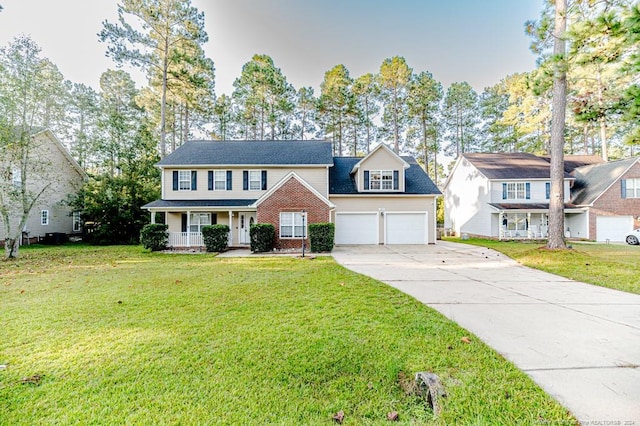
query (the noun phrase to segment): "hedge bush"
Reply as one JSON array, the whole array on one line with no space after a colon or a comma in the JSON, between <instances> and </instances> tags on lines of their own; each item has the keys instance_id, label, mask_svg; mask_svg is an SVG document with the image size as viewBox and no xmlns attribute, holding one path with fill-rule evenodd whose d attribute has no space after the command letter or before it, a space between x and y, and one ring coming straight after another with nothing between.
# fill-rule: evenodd
<instances>
[{"instance_id":1,"label":"hedge bush","mask_svg":"<svg viewBox=\"0 0 640 426\"><path fill-rule=\"evenodd\" d=\"M147 224L141 229L140 236L140 241L145 249L150 249L154 251L164 250L167 246L168 238L168 225L164 224Z\"/></svg>"},{"instance_id":2,"label":"hedge bush","mask_svg":"<svg viewBox=\"0 0 640 426\"><path fill-rule=\"evenodd\" d=\"M268 252L273 250L275 242L275 227L271 224L254 224L250 226L250 232L251 252Z\"/></svg>"},{"instance_id":3,"label":"hedge bush","mask_svg":"<svg viewBox=\"0 0 640 426\"><path fill-rule=\"evenodd\" d=\"M230 229L228 225L223 225L217 224L215 225L211 225L203 226L201 230L203 236L203 240L206 247L207 252L221 252L227 250L228 246L228 236Z\"/></svg>"},{"instance_id":4,"label":"hedge bush","mask_svg":"<svg viewBox=\"0 0 640 426\"><path fill-rule=\"evenodd\" d=\"M333 223L314 223L309 225L309 234L311 249L312 252L331 252L334 246L335 224Z\"/></svg>"}]
</instances>

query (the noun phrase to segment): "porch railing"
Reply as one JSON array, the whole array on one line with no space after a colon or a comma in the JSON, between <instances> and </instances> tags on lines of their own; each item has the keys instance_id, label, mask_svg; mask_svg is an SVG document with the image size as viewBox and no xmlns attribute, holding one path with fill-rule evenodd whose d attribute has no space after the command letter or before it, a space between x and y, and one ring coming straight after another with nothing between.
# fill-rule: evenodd
<instances>
[{"instance_id":1,"label":"porch railing","mask_svg":"<svg viewBox=\"0 0 640 426\"><path fill-rule=\"evenodd\" d=\"M202 235L202 233L198 232L169 232L168 245L170 247L200 247L204 245Z\"/></svg>"}]
</instances>

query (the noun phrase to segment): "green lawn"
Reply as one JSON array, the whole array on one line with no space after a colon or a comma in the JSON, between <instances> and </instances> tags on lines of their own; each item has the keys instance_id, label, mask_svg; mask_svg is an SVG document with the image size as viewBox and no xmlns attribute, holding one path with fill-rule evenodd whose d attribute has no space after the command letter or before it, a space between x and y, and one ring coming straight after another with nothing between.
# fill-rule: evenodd
<instances>
[{"instance_id":1,"label":"green lawn","mask_svg":"<svg viewBox=\"0 0 640 426\"><path fill-rule=\"evenodd\" d=\"M171 255L145 252L139 247L68 247L24 248L18 261L0 261L0 365L0 421L1 425L91 424L96 425L135 424L332 424L331 415L341 410L345 413L344 424L387 424L386 413L398 410L401 424L572 424L576 420L521 372L471 335L471 344L460 339L470 334L436 312L388 286L342 268L329 257L303 259L286 257L218 259L211 255ZM449 395L442 400L442 413L436 418L417 397L406 393L399 377L412 375L418 371L432 371L440 376Z\"/></svg>"},{"instance_id":2,"label":"green lawn","mask_svg":"<svg viewBox=\"0 0 640 426\"><path fill-rule=\"evenodd\" d=\"M483 239L475 239L463 240L455 238L447 238L447 240L486 247L496 250L514 259L524 265L549 272L575 280L632 293L640 294L640 246L634 246L618 244L601 244L572 242L567 243L573 247L569 250L547 250L541 242L500 241Z\"/></svg>"}]
</instances>

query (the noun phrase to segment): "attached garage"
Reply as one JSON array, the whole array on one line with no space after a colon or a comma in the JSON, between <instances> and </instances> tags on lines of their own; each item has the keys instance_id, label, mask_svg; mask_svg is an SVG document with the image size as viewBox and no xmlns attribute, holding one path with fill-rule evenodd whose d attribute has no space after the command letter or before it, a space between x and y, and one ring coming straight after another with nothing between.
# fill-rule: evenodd
<instances>
[{"instance_id":1,"label":"attached garage","mask_svg":"<svg viewBox=\"0 0 640 426\"><path fill-rule=\"evenodd\" d=\"M371 245L378 244L378 212L366 212L364 213L337 213L335 223L335 243L338 245Z\"/></svg>"},{"instance_id":2,"label":"attached garage","mask_svg":"<svg viewBox=\"0 0 640 426\"><path fill-rule=\"evenodd\" d=\"M426 212L387 212L385 215L385 244L428 244L428 216Z\"/></svg>"},{"instance_id":3,"label":"attached garage","mask_svg":"<svg viewBox=\"0 0 640 426\"><path fill-rule=\"evenodd\" d=\"M632 216L598 216L596 219L596 240L599 242L606 242L607 240L611 242L624 242L627 235L633 231L634 221Z\"/></svg>"}]
</instances>

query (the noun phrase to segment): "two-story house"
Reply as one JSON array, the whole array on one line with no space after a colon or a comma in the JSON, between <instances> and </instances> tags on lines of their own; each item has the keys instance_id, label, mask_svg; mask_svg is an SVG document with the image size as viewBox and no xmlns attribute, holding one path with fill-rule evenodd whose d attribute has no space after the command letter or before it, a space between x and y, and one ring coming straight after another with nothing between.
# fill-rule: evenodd
<instances>
[{"instance_id":1,"label":"two-story house","mask_svg":"<svg viewBox=\"0 0 640 426\"><path fill-rule=\"evenodd\" d=\"M22 230L23 238L28 241L35 241L45 238L47 234L79 235L82 231L80 213L72 211L68 203L70 196L78 192L86 178L86 174L51 130L46 129L31 135L28 163L26 167L26 189L29 198L39 195ZM20 165L11 162L11 158L1 158L0 163L1 168L9 173L5 174L9 182L3 182L1 191L14 191L13 197L8 196L2 197L9 210L12 234L19 224L22 208L21 203L14 192L20 191L22 175ZM6 225L0 217L0 242L6 238Z\"/></svg>"},{"instance_id":2,"label":"two-story house","mask_svg":"<svg viewBox=\"0 0 640 426\"><path fill-rule=\"evenodd\" d=\"M550 167L549 158L525 153L465 153L458 158L444 188L445 208L445 226L460 235L464 233L471 235L503 239L520 238L545 238L547 234L550 182ZM565 163L564 189L565 213L565 233L567 237L600 241L623 241L633 228L640 226L640 157L610 162L605 162L592 156L567 156Z\"/></svg>"},{"instance_id":3,"label":"two-story house","mask_svg":"<svg viewBox=\"0 0 640 426\"><path fill-rule=\"evenodd\" d=\"M276 247L280 249L297 248L306 236L308 223L332 222L336 224L336 244L422 244L435 243L435 199L441 193L413 158L397 155L384 145L379 145L365 157L333 157L331 143L323 141L189 141L158 163L162 171L162 198L143 207L151 211L153 222L159 212L169 227L169 245L173 247L202 246L201 227L210 224L226 224L230 227L229 246L250 245L249 230L253 223L270 223L276 227Z\"/></svg>"},{"instance_id":4,"label":"two-story house","mask_svg":"<svg viewBox=\"0 0 640 426\"><path fill-rule=\"evenodd\" d=\"M550 163L543 158L527 153L465 153L458 158L444 187L445 209L445 228L451 229L458 235L465 233L470 235L500 238L543 238L547 236L550 184ZM575 179L565 171L564 182L565 220L568 226L576 229L582 229L586 226L583 222L578 225L583 210L569 203L571 182Z\"/></svg>"}]
</instances>

